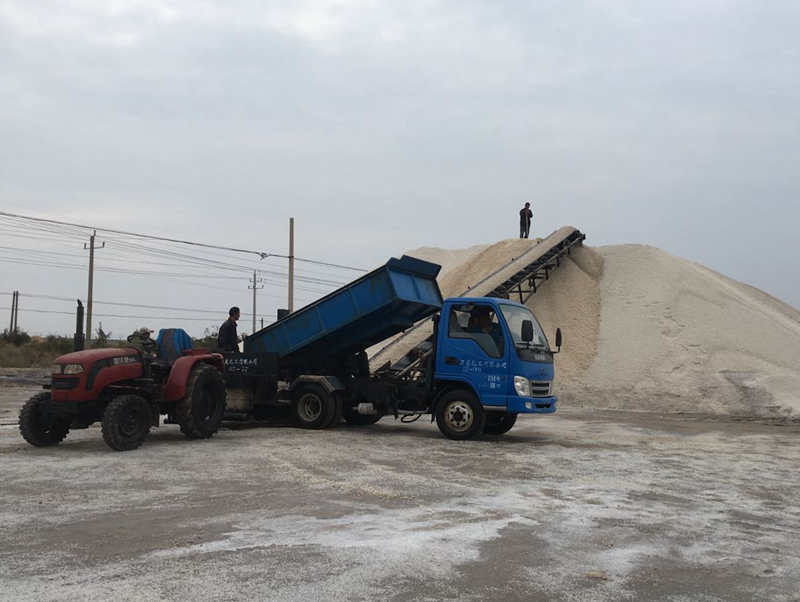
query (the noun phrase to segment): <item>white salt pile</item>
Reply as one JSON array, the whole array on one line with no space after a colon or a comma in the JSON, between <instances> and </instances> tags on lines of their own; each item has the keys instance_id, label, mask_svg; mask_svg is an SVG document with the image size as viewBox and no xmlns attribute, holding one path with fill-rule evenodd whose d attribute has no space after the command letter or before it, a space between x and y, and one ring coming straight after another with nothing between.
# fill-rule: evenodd
<instances>
[{"instance_id":1,"label":"white salt pile","mask_svg":"<svg viewBox=\"0 0 800 602\"><path fill-rule=\"evenodd\" d=\"M735 281L702 266L651 247L636 245L576 249L528 301L551 340L556 327L562 328L565 343L561 354L556 356L557 388L563 405L668 412L694 412L750 416L800 416L800 312L757 289ZM536 245L536 241L510 239L488 246L479 246L460 251L421 248L406 254L444 264L439 280L444 296L456 295ZM400 357L409 345L398 345L376 357L379 363ZM428 329L408 339L423 339Z\"/></svg>"}]
</instances>

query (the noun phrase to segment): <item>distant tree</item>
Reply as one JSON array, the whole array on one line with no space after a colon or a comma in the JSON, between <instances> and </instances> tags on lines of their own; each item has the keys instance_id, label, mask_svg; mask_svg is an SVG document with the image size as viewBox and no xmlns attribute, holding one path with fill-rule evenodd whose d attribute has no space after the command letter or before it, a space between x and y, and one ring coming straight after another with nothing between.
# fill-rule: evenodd
<instances>
[{"instance_id":1,"label":"distant tree","mask_svg":"<svg viewBox=\"0 0 800 602\"><path fill-rule=\"evenodd\" d=\"M199 338L193 338L192 343L195 348L203 348L214 349L217 344L218 329L212 326L212 327L204 329L203 337Z\"/></svg>"},{"instance_id":2,"label":"distant tree","mask_svg":"<svg viewBox=\"0 0 800 602\"><path fill-rule=\"evenodd\" d=\"M103 330L101 321L98 327L96 333L96 337L93 343L93 347L104 347L108 345L110 337L112 333L110 331L107 333Z\"/></svg>"}]
</instances>

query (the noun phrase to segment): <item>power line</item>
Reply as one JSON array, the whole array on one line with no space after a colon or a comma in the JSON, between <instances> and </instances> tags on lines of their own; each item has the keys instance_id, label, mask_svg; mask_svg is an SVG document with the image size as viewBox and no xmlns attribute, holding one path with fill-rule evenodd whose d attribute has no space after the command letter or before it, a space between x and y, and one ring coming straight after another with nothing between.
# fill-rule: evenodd
<instances>
[{"instance_id":1,"label":"power line","mask_svg":"<svg viewBox=\"0 0 800 602\"><path fill-rule=\"evenodd\" d=\"M176 311L185 311L199 313L207 313L220 316L225 314L227 311L219 310L212 310L193 308L131 303L127 302L119 302L95 300L94 304L100 304L116 306ZM76 298L51 295L19 292L19 296L28 298L54 300L68 302L75 302ZM0 292L0 295L6 296L10 296L14 293L6 292ZM253 315L252 313L246 312L240 312L244 315ZM170 319L172 316L162 316L166 319ZM69 314L72 312L60 312Z\"/></svg>"},{"instance_id":2,"label":"power line","mask_svg":"<svg viewBox=\"0 0 800 602\"><path fill-rule=\"evenodd\" d=\"M239 253L252 254L256 255L262 259L269 257L278 257L288 259L288 255L217 245L167 237L132 232L91 225L81 224L59 220L29 216L0 211L0 216L31 221L41 224L48 224L94 230L139 238L207 248ZM304 258L294 257L295 260L324 266L357 271L367 271L366 269Z\"/></svg>"},{"instance_id":3,"label":"power line","mask_svg":"<svg viewBox=\"0 0 800 602\"><path fill-rule=\"evenodd\" d=\"M320 265L355 271L363 272L367 272L368 270L364 268L361 268L326 262L304 258L294 257L294 260L304 262ZM288 258L288 256L280 256L283 257Z\"/></svg>"},{"instance_id":4,"label":"power line","mask_svg":"<svg viewBox=\"0 0 800 602\"><path fill-rule=\"evenodd\" d=\"M203 321L210 321L210 318L203 318L183 316L153 316L131 315L109 314L95 314L95 317L127 319L136 319L163 320L167 321L172 320ZM55 310L47 310L35 308L20 308L21 313L29 312L45 314L53 314L74 316L74 312L61 311ZM2 310L10 310L11 308L6 307ZM250 315L249 313L243 312L242 315ZM276 320L269 320L269 324Z\"/></svg>"},{"instance_id":5,"label":"power line","mask_svg":"<svg viewBox=\"0 0 800 602\"><path fill-rule=\"evenodd\" d=\"M178 253L167 252L171 255L183 258L184 263L152 262L136 259L129 259L109 258L111 262L134 263L140 263L170 267L181 267L186 263L191 263L198 267L213 266L230 271L240 271L249 273L253 267L226 263ZM18 251L37 254L51 254L63 257L84 257L80 255L53 250L46 250L7 246L0 246L0 250L11 251ZM346 282L312 275L297 275L296 279L314 284L333 285L342 285ZM288 277L287 273L260 268L256 268L260 273L283 277ZM136 245L142 249L147 249L147 247ZM11 255L9 258L14 259Z\"/></svg>"},{"instance_id":6,"label":"power line","mask_svg":"<svg viewBox=\"0 0 800 602\"><path fill-rule=\"evenodd\" d=\"M94 303L118 306L140 307L142 308L171 310L190 311L214 313L216 314L225 313L214 310L207 310L182 307L164 306L140 304L125 302L101 301L95 300ZM69 297L31 293L20 293L20 296L32 298L53 300L69 302L75 302L78 297ZM0 295L6 296L10 296L14 293L8 292L0 292ZM230 290L234 292L242 292L236 289L221 289L224 290ZM200 287L204 285L197 283ZM308 301L308 298L303 299Z\"/></svg>"},{"instance_id":7,"label":"power line","mask_svg":"<svg viewBox=\"0 0 800 602\"><path fill-rule=\"evenodd\" d=\"M250 254L255 254L263 259L271 254L258 251L223 246L158 236L131 232L108 228L79 224L57 220L27 216L0 211L0 215L14 218L64 226L69 226L118 234L140 238L149 239L214 249Z\"/></svg>"},{"instance_id":8,"label":"power line","mask_svg":"<svg viewBox=\"0 0 800 602\"><path fill-rule=\"evenodd\" d=\"M227 280L246 280L246 275L239 276L217 275L205 273L187 272L180 273L149 270L134 270L117 267L96 267L95 271L138 276L149 276L175 278L182 278L191 277ZM18 257L0 257L0 262L27 265L65 269L79 270L83 271L86 267L73 264L61 263L53 261L39 261ZM301 278L304 283L328 286L328 283L313 279ZM296 287L300 290L318 294L323 294L328 291L323 291L306 287ZM284 282L278 282L271 280L264 281L271 286L285 286ZM331 286L336 284L331 281Z\"/></svg>"},{"instance_id":9,"label":"power line","mask_svg":"<svg viewBox=\"0 0 800 602\"><path fill-rule=\"evenodd\" d=\"M113 302L94 300L94 304L100 304L116 306L130 307L176 311L187 311L199 313L209 313L217 315L222 315L226 312L222 311L180 307L175 307L156 305L140 304L124 302ZM74 302L75 298L61 297L49 295L41 295L26 293L20 293L20 296L24 297Z\"/></svg>"}]
</instances>

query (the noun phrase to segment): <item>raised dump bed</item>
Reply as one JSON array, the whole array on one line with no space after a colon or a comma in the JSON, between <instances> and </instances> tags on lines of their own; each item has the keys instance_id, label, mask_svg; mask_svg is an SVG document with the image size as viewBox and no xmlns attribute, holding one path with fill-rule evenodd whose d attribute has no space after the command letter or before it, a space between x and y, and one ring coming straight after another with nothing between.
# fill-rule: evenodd
<instances>
[{"instance_id":1,"label":"raised dump bed","mask_svg":"<svg viewBox=\"0 0 800 602\"><path fill-rule=\"evenodd\" d=\"M334 357L356 353L408 328L418 321L433 314L441 308L443 300L436 278L442 266L405 255L400 259L392 258L384 265L275 323L260 330L244 340L244 352L276 352L282 360L298 361L303 358Z\"/></svg>"}]
</instances>

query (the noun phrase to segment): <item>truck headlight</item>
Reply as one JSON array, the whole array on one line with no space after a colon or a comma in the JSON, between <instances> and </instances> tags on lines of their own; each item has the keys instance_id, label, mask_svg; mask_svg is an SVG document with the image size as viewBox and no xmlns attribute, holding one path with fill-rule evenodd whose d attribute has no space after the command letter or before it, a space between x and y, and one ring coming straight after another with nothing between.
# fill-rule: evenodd
<instances>
[{"instance_id":1,"label":"truck headlight","mask_svg":"<svg viewBox=\"0 0 800 602\"><path fill-rule=\"evenodd\" d=\"M53 364L51 374L59 375L62 374L63 366L62 364Z\"/></svg>"},{"instance_id":2,"label":"truck headlight","mask_svg":"<svg viewBox=\"0 0 800 602\"><path fill-rule=\"evenodd\" d=\"M83 372L83 366L80 364L66 364L63 368L63 374L77 374Z\"/></svg>"},{"instance_id":3,"label":"truck headlight","mask_svg":"<svg viewBox=\"0 0 800 602\"><path fill-rule=\"evenodd\" d=\"M528 379L524 377L520 376L514 376L514 385L517 395L524 397L530 397L531 395L530 383Z\"/></svg>"}]
</instances>

